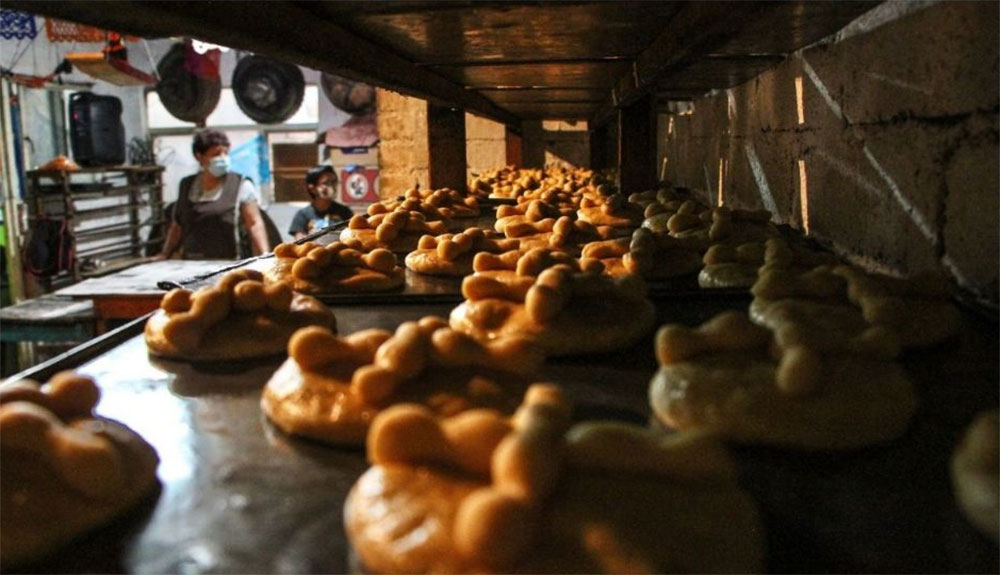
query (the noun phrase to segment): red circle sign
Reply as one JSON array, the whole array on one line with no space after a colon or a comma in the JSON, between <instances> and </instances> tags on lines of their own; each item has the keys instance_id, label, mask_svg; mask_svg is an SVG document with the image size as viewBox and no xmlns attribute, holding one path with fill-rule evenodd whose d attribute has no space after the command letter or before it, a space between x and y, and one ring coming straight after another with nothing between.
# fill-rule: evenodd
<instances>
[{"instance_id":1,"label":"red circle sign","mask_svg":"<svg viewBox=\"0 0 1000 575\"><path fill-rule=\"evenodd\" d=\"M364 173L359 171L353 173L348 176L345 182L345 191L350 198L357 200L361 200L365 198L369 191L369 183Z\"/></svg>"}]
</instances>

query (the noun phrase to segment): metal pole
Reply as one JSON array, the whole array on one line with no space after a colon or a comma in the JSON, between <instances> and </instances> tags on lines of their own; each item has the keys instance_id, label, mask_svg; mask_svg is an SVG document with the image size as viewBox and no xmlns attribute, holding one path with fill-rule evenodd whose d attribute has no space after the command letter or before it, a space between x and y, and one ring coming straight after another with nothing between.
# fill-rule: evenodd
<instances>
[{"instance_id":1,"label":"metal pole","mask_svg":"<svg viewBox=\"0 0 1000 575\"><path fill-rule=\"evenodd\" d=\"M0 170L2 177L0 184L2 188L4 216L6 226L8 257L8 272L11 300L17 303L25 298L23 271L21 258L22 233L19 208L20 204L19 190L21 189L20 174L15 154L15 147L20 143L16 142L12 121L11 98L16 96L13 86L7 78L0 82L0 128L2 128L2 154L0 154Z\"/></svg>"},{"instance_id":2,"label":"metal pole","mask_svg":"<svg viewBox=\"0 0 1000 575\"><path fill-rule=\"evenodd\" d=\"M69 148L67 142L67 134L65 112L65 105L62 90L48 91L49 112L51 120L50 124L55 150L55 155L63 155L70 156Z\"/></svg>"}]
</instances>

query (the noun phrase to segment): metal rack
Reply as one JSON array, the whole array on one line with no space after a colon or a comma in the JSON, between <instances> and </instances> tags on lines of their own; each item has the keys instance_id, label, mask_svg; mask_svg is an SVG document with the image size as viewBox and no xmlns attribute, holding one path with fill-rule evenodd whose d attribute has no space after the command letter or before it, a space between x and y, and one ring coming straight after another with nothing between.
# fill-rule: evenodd
<instances>
[{"instance_id":1,"label":"metal rack","mask_svg":"<svg viewBox=\"0 0 1000 575\"><path fill-rule=\"evenodd\" d=\"M73 237L76 255L70 269L56 275L77 281L127 267L143 257L147 246L163 242L162 231L165 220L163 205L162 166L113 166L66 171L60 170L28 170L30 221L35 222L41 219L64 219Z\"/></svg>"}]
</instances>

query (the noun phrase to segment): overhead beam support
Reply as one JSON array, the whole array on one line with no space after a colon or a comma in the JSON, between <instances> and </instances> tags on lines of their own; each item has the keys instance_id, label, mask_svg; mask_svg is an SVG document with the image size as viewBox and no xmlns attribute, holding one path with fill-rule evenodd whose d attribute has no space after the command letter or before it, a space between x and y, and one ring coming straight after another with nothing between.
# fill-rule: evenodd
<instances>
[{"instance_id":1,"label":"overhead beam support","mask_svg":"<svg viewBox=\"0 0 1000 575\"><path fill-rule=\"evenodd\" d=\"M657 184L656 163L656 121L654 95L646 94L619 111L618 147L619 185L621 190L627 194L652 189Z\"/></svg>"},{"instance_id":2,"label":"overhead beam support","mask_svg":"<svg viewBox=\"0 0 1000 575\"><path fill-rule=\"evenodd\" d=\"M466 190L466 168L467 164L466 147L465 114L461 109L457 109L428 104L427 113L428 156L429 162L429 184L432 189L447 188L458 190Z\"/></svg>"},{"instance_id":3,"label":"overhead beam support","mask_svg":"<svg viewBox=\"0 0 1000 575\"><path fill-rule=\"evenodd\" d=\"M601 125L615 118L616 109L626 106L653 90L658 79L671 71L691 62L698 56L709 53L739 32L741 27L754 16L780 7L780 2L689 2L681 4L681 8L656 39L636 57L631 70L617 80L607 100L590 120L591 125Z\"/></svg>"},{"instance_id":4,"label":"overhead beam support","mask_svg":"<svg viewBox=\"0 0 1000 575\"><path fill-rule=\"evenodd\" d=\"M519 168L523 166L523 140L520 134L507 127L505 129L505 165Z\"/></svg>"},{"instance_id":5,"label":"overhead beam support","mask_svg":"<svg viewBox=\"0 0 1000 575\"><path fill-rule=\"evenodd\" d=\"M229 2L179 1L165 2L119 1L96 2L89 1L70 1L8 0L4 7L146 37L189 36L236 49L250 51L375 85L407 95L425 99L438 105L458 108L510 125L519 124L518 118L479 94L411 62L303 8L303 4L295 2L260 2L274 18L260 18L261 9L241 10L241 3ZM275 36L275 20L282 22L282 29L297 31L294 35Z\"/></svg>"},{"instance_id":6,"label":"overhead beam support","mask_svg":"<svg viewBox=\"0 0 1000 575\"><path fill-rule=\"evenodd\" d=\"M609 167L609 161L608 146L609 134L608 125L589 129L589 136L590 169L601 170Z\"/></svg>"}]
</instances>

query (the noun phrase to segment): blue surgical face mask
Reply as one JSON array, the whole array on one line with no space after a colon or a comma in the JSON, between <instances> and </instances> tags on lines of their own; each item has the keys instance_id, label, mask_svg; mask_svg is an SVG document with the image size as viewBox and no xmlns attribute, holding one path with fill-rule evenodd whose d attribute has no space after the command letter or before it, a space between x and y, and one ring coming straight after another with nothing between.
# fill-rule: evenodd
<instances>
[{"instance_id":1,"label":"blue surgical face mask","mask_svg":"<svg viewBox=\"0 0 1000 575\"><path fill-rule=\"evenodd\" d=\"M223 177L229 170L230 164L229 157L225 155L222 155L211 158L207 169L214 177Z\"/></svg>"},{"instance_id":2,"label":"blue surgical face mask","mask_svg":"<svg viewBox=\"0 0 1000 575\"><path fill-rule=\"evenodd\" d=\"M336 196L336 192L333 186L329 184L324 184L315 186L315 192L318 198L332 199Z\"/></svg>"}]
</instances>

